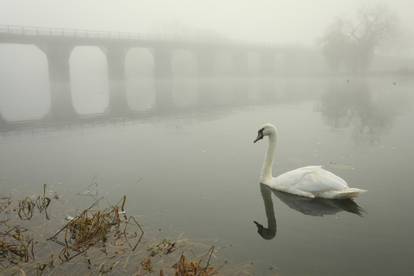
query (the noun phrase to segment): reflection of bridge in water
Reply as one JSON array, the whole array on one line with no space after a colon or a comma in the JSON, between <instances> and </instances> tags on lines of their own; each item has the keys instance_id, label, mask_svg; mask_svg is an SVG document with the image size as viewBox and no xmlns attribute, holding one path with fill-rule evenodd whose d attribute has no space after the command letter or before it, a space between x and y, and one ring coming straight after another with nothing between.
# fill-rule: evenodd
<instances>
[{"instance_id":1,"label":"reflection of bridge in water","mask_svg":"<svg viewBox=\"0 0 414 276\"><path fill-rule=\"evenodd\" d=\"M156 85L154 110L174 108L172 99L170 86L173 75L171 63L173 52L177 50L186 50L194 55L199 79L211 78L217 75L214 64L216 55L224 53L229 56L233 64L232 77L246 76L248 72L248 55L254 53L259 56L259 74L269 76L275 72L276 66L276 59L285 54L284 49L276 46L239 43L228 41L215 42L207 41L192 41L173 38L167 39L153 38L127 33L45 28L12 26L0 26L0 44L24 44L33 45L40 49L46 56L48 65L50 88L50 108L47 117L41 120L61 121L71 120L80 118L73 107L70 84L70 71L69 58L74 48L78 46L95 46L102 50L106 57L108 69L109 101L107 111L100 116L117 116L131 113L127 104L125 82L125 58L128 51L133 48L147 48L153 57L153 73ZM199 95L201 103L204 99L208 100L208 90ZM0 126L8 124L0 118Z\"/></svg>"},{"instance_id":2,"label":"reflection of bridge in water","mask_svg":"<svg viewBox=\"0 0 414 276\"><path fill-rule=\"evenodd\" d=\"M145 110L134 110L128 107L120 112L108 112L93 114L82 114L72 113L70 117L55 117L48 115L42 118L16 121L8 121L0 118L0 132L7 132L17 130L24 130L48 128L58 128L77 125L101 124L123 122L152 118L165 118L177 116L201 115L207 112L214 117L218 115L249 106L256 105L267 105L277 103L290 102L289 96L278 87L281 84L269 78L233 78L229 79L204 79L190 80L198 84L190 91L198 95L195 99L189 103L182 105L178 104L173 97L174 80L168 79L158 80L154 82L155 94L169 95L168 102L163 102L162 105L156 104L150 108Z\"/></svg>"}]
</instances>

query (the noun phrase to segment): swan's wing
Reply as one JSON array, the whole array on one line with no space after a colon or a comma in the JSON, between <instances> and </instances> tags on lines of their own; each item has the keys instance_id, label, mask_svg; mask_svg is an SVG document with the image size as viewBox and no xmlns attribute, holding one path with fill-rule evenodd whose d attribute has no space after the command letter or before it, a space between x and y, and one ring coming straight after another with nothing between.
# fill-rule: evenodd
<instances>
[{"instance_id":1,"label":"swan's wing","mask_svg":"<svg viewBox=\"0 0 414 276\"><path fill-rule=\"evenodd\" d=\"M320 166L306 166L308 167L303 167L293 170L284 173L278 176L273 179L274 184L281 186L290 187L302 181L305 176L315 171L322 169L322 167Z\"/></svg>"},{"instance_id":2,"label":"swan's wing","mask_svg":"<svg viewBox=\"0 0 414 276\"><path fill-rule=\"evenodd\" d=\"M347 183L343 179L328 171L321 168L307 173L303 177L295 186L296 189L313 193L320 193L328 191L334 191L347 189L348 187Z\"/></svg>"},{"instance_id":3,"label":"swan's wing","mask_svg":"<svg viewBox=\"0 0 414 276\"><path fill-rule=\"evenodd\" d=\"M343 179L328 171L324 169L320 166L309 166L296 169L285 173L275 178L275 184L280 187L288 188L292 188L312 193L319 193L329 191L338 190L342 190L348 188L347 183Z\"/></svg>"}]
</instances>

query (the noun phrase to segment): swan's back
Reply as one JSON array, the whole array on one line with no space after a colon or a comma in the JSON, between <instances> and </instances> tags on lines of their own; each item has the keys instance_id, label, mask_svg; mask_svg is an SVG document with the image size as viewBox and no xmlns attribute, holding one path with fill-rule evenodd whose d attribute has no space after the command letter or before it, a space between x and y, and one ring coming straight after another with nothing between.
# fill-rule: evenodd
<instances>
[{"instance_id":1,"label":"swan's back","mask_svg":"<svg viewBox=\"0 0 414 276\"><path fill-rule=\"evenodd\" d=\"M285 190L293 188L294 189L315 194L320 194L325 192L334 191L339 191L344 190L349 188L345 180L334 174L322 168L322 166L309 166L305 167L302 167L282 174L274 178L269 186L279 190Z\"/></svg>"}]
</instances>

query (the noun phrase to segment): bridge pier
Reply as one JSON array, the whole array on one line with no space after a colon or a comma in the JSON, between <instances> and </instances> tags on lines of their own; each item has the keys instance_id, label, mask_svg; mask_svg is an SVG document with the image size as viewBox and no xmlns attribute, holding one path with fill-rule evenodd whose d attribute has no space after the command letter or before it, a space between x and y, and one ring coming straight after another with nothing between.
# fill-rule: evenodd
<instances>
[{"instance_id":1,"label":"bridge pier","mask_svg":"<svg viewBox=\"0 0 414 276\"><path fill-rule=\"evenodd\" d=\"M197 51L195 55L196 56L197 64L198 78L197 82L198 86L197 93L197 105L201 107L208 107L213 105L213 101L212 90L213 90L212 83L212 78L216 76L215 71L215 54L212 50L206 49L202 49L204 50Z\"/></svg>"},{"instance_id":2,"label":"bridge pier","mask_svg":"<svg viewBox=\"0 0 414 276\"><path fill-rule=\"evenodd\" d=\"M168 79L172 78L172 51L167 49L159 48L154 48L152 51L154 62L154 74L155 78L164 79Z\"/></svg>"},{"instance_id":3,"label":"bridge pier","mask_svg":"<svg viewBox=\"0 0 414 276\"><path fill-rule=\"evenodd\" d=\"M6 126L6 122L3 118L2 114L0 112L0 129Z\"/></svg>"},{"instance_id":4,"label":"bridge pier","mask_svg":"<svg viewBox=\"0 0 414 276\"><path fill-rule=\"evenodd\" d=\"M240 78L236 80L233 85L234 101L235 104L243 104L248 103L249 97L249 79L245 78Z\"/></svg>"},{"instance_id":5,"label":"bridge pier","mask_svg":"<svg viewBox=\"0 0 414 276\"><path fill-rule=\"evenodd\" d=\"M172 90L172 51L167 49L161 48L153 48L152 51L154 63L154 75L156 90L155 105L157 109L168 109L173 107Z\"/></svg>"},{"instance_id":6,"label":"bridge pier","mask_svg":"<svg viewBox=\"0 0 414 276\"><path fill-rule=\"evenodd\" d=\"M38 46L46 55L48 63L49 78L50 86L50 109L49 116L55 120L70 119L76 117L76 113L73 106L70 84L70 72L69 61L70 55L74 47L65 43L50 43L46 45Z\"/></svg>"},{"instance_id":7,"label":"bridge pier","mask_svg":"<svg viewBox=\"0 0 414 276\"><path fill-rule=\"evenodd\" d=\"M198 75L199 78L210 78L214 76L215 62L215 53L208 49L196 52L197 65Z\"/></svg>"},{"instance_id":8,"label":"bridge pier","mask_svg":"<svg viewBox=\"0 0 414 276\"><path fill-rule=\"evenodd\" d=\"M261 102L267 102L265 103L274 102L276 99L277 101L278 94L278 90L274 79L265 79L260 82L260 84L259 91L260 95L259 97Z\"/></svg>"},{"instance_id":9,"label":"bridge pier","mask_svg":"<svg viewBox=\"0 0 414 276\"><path fill-rule=\"evenodd\" d=\"M274 74L275 72L275 68L276 58L274 53L265 51L266 52L261 53L260 56L260 72L262 76L270 76Z\"/></svg>"},{"instance_id":10,"label":"bridge pier","mask_svg":"<svg viewBox=\"0 0 414 276\"><path fill-rule=\"evenodd\" d=\"M110 46L102 50L106 53L108 70L109 90L109 101L107 111L109 114L118 115L128 113L129 109L127 102L126 94L125 79L125 59L127 51L127 48L120 47L116 46Z\"/></svg>"},{"instance_id":11,"label":"bridge pier","mask_svg":"<svg viewBox=\"0 0 414 276\"><path fill-rule=\"evenodd\" d=\"M214 88L212 79L199 78L198 81L197 94L198 92L197 99L197 106L202 107L209 107L214 105L214 96L213 94Z\"/></svg>"}]
</instances>

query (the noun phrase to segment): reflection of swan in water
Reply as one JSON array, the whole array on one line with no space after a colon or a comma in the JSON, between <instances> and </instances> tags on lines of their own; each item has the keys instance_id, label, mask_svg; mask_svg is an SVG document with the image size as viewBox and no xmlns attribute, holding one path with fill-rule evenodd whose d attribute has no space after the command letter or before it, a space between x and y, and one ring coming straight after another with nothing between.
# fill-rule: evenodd
<instances>
[{"instance_id":1,"label":"reflection of swan in water","mask_svg":"<svg viewBox=\"0 0 414 276\"><path fill-rule=\"evenodd\" d=\"M256 221L253 222L257 225L257 230L260 236L265 239L269 240L275 237L277 229L276 219L275 216L272 198L271 191L271 189L263 184L260 184L260 188L262 196L264 203L267 221L267 228L266 228L262 225Z\"/></svg>"},{"instance_id":2,"label":"reflection of swan in water","mask_svg":"<svg viewBox=\"0 0 414 276\"><path fill-rule=\"evenodd\" d=\"M315 216L333 215L343 211L353 213L357 215L362 216L362 208L356 203L352 199L348 199L336 200L319 198L313 199L306 198L293 195L277 191L273 191L275 195L290 208L302 213L306 215Z\"/></svg>"},{"instance_id":3,"label":"reflection of swan in water","mask_svg":"<svg viewBox=\"0 0 414 276\"><path fill-rule=\"evenodd\" d=\"M352 200L348 199L337 200L318 198L313 199L294 195L274 190L263 184L260 184L260 189L264 203L267 220L267 227L264 226L256 221L254 221L257 227L257 231L262 238L268 240L273 239L276 235L277 227L272 198L272 193L276 195L279 199L289 207L303 214L311 216L318 216L333 215L343 211L349 212L361 216L363 211L361 207Z\"/></svg>"}]
</instances>

